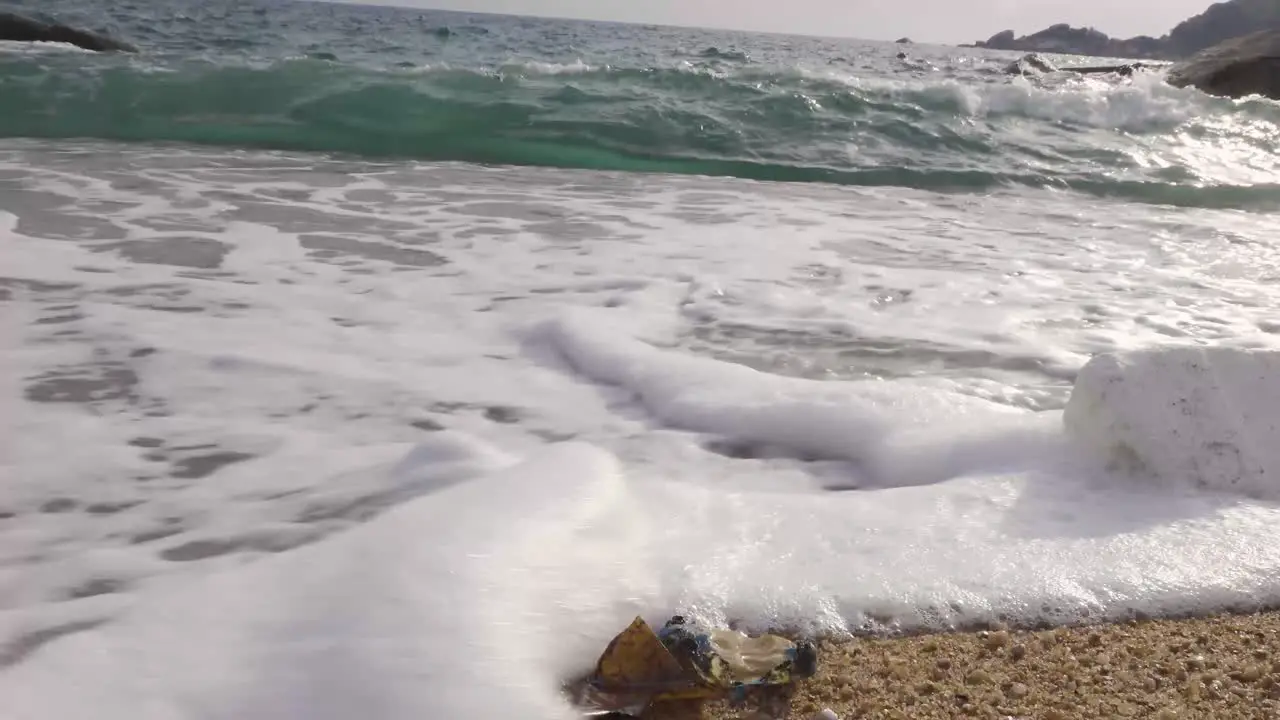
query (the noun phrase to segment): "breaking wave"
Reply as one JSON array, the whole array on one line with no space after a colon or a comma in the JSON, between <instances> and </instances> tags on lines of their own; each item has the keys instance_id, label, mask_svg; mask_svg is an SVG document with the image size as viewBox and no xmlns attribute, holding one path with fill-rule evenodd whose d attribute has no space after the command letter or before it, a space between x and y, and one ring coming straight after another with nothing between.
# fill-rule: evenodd
<instances>
[{"instance_id":1,"label":"breaking wave","mask_svg":"<svg viewBox=\"0 0 1280 720\"><path fill-rule=\"evenodd\" d=\"M754 63L746 53L708 48L667 67L535 61L478 65L392 63L384 67L343 62L335 52L316 52L266 61L219 58L95 57L77 53L9 50L0 53L0 137L169 142L465 162L715 175L777 181L903 186L942 191L987 191L1012 186L1058 188L1153 203L1267 210L1280 209L1280 184L1274 183L1280 146L1280 108L1264 100L1232 102L1170 87L1153 76L1115 82L1077 78L1048 84L994 74L906 64L892 73L860 76L844 70Z\"/></svg>"}]
</instances>

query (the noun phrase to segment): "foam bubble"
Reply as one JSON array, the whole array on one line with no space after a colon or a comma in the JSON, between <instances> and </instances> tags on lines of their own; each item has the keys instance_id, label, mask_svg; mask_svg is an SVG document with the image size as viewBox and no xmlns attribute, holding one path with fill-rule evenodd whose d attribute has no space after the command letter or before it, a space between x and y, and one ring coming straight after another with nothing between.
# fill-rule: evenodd
<instances>
[{"instance_id":1,"label":"foam bubble","mask_svg":"<svg viewBox=\"0 0 1280 720\"><path fill-rule=\"evenodd\" d=\"M1257 498L1280 499L1280 427L1275 409L1280 407L1280 352L1246 352L1228 348L1185 347L1102 355L1091 360L1081 371L1064 414L1066 429L1089 452L1101 457L1122 471L1144 475L1159 485L1239 493Z\"/></svg>"}]
</instances>

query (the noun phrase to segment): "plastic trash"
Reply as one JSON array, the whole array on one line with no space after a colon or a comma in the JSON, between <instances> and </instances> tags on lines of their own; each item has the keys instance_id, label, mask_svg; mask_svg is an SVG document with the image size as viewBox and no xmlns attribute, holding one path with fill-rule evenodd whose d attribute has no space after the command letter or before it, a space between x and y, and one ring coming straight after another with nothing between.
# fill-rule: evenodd
<instances>
[{"instance_id":1,"label":"plastic trash","mask_svg":"<svg viewBox=\"0 0 1280 720\"><path fill-rule=\"evenodd\" d=\"M675 615L657 633L639 616L610 643L602 654L593 673L585 679L577 690L575 700L586 717L638 717L656 702L721 698L742 702L750 691L782 688L813 675L817 672L817 652L811 643L796 643L776 635L751 636L729 629L698 627Z\"/></svg>"}]
</instances>

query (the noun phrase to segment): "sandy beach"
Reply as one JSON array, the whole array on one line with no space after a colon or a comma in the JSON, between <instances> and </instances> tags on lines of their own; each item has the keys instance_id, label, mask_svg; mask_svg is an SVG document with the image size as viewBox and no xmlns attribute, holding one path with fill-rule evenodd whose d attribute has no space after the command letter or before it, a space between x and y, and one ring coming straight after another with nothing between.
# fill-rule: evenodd
<instances>
[{"instance_id":1,"label":"sandy beach","mask_svg":"<svg viewBox=\"0 0 1280 720\"><path fill-rule=\"evenodd\" d=\"M1229 615L1189 619L1136 621L1123 624L1026 631L1002 629L893 638L859 638L821 643L820 673L798 687L788 713L761 713L753 703L735 708L716 703L703 708L654 706L647 718L670 720L785 717L807 720L827 708L843 720L925 720L962 717L1029 720L1069 720L1101 718L1260 720L1280 717L1280 612Z\"/></svg>"}]
</instances>

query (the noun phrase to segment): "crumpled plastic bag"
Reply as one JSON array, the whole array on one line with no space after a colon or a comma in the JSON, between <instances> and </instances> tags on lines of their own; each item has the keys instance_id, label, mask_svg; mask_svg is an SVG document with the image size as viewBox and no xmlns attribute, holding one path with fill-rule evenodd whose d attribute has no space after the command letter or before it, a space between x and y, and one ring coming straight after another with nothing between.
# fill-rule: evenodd
<instances>
[{"instance_id":1,"label":"crumpled plastic bag","mask_svg":"<svg viewBox=\"0 0 1280 720\"><path fill-rule=\"evenodd\" d=\"M817 650L809 643L795 643L780 636L768 634L753 637L731 629L701 627L675 615L657 633L639 616L612 641L601 656L593 673L585 681L576 699L586 715L640 715L654 702L677 700L699 700L721 697L742 701L749 690L785 686L817 673Z\"/></svg>"}]
</instances>

